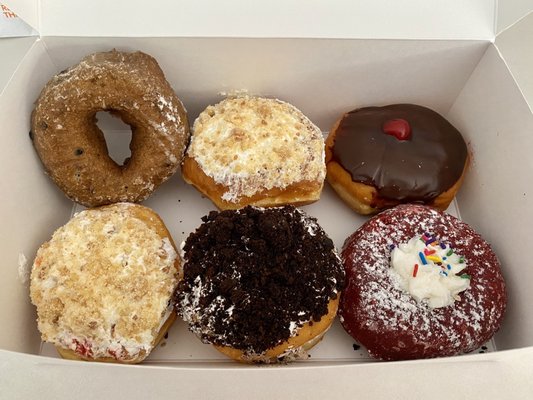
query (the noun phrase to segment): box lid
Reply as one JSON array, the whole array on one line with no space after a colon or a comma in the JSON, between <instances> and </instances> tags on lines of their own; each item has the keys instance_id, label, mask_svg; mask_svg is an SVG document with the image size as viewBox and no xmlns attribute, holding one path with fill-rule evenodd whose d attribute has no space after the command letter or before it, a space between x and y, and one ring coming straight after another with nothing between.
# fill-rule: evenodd
<instances>
[{"instance_id":1,"label":"box lid","mask_svg":"<svg viewBox=\"0 0 533 400\"><path fill-rule=\"evenodd\" d=\"M411 0L407 2L395 2L388 0L339 0L327 2L320 0L273 0L266 2L252 2L245 0L234 0L230 2L203 0L190 1L180 0L159 0L152 2L119 0L111 2L103 0L71 0L67 2L59 0L4 0L8 5L44 36L127 36L272 37L355 38L448 39L469 39L492 40L495 34L495 0L453 0L441 1ZM506 14L505 22L514 17L515 13L510 7L502 7Z\"/></svg>"},{"instance_id":2,"label":"box lid","mask_svg":"<svg viewBox=\"0 0 533 400\"><path fill-rule=\"evenodd\" d=\"M237 36L260 37L313 37L447 39L492 39L533 10L533 0L472 0L468 1L454 0L431 2L420 0L412 0L408 3L385 0L363 0L356 2L341 0L333 2L290 0L275 0L259 4L240 0L225 2L170 0L159 0L148 4L139 0L107 2L103 0L84 1L72 0L67 3L57 0L3 0L30 25L45 35L116 36Z\"/></svg>"}]
</instances>

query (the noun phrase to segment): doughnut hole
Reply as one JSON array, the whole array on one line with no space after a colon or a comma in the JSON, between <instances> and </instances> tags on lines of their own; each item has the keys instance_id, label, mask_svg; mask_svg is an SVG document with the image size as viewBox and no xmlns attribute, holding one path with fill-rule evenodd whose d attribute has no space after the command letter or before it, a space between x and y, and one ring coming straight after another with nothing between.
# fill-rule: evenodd
<instances>
[{"instance_id":1,"label":"doughnut hole","mask_svg":"<svg viewBox=\"0 0 533 400\"><path fill-rule=\"evenodd\" d=\"M104 134L109 156L118 166L123 166L127 163L131 156L131 151L130 146L132 138L132 128L118 116L112 114L106 111L100 111L96 113L96 122L98 127ZM77 149L76 152L84 151L82 149Z\"/></svg>"}]
</instances>

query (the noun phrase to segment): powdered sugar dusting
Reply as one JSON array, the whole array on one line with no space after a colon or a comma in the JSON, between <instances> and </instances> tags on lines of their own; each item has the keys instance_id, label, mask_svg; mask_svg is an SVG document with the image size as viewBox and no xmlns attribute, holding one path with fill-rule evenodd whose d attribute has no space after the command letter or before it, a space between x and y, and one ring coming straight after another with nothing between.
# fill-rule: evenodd
<instances>
[{"instance_id":1,"label":"powdered sugar dusting","mask_svg":"<svg viewBox=\"0 0 533 400\"><path fill-rule=\"evenodd\" d=\"M26 284L29 280L31 270L26 257L23 253L19 253L18 260L18 273L19 279L22 284Z\"/></svg>"},{"instance_id":2,"label":"powdered sugar dusting","mask_svg":"<svg viewBox=\"0 0 533 400\"><path fill-rule=\"evenodd\" d=\"M302 219L302 221L306 230L310 236L316 236L317 232L321 229L317 223L316 220L312 219L305 215L301 213Z\"/></svg>"},{"instance_id":3,"label":"powdered sugar dusting","mask_svg":"<svg viewBox=\"0 0 533 400\"><path fill-rule=\"evenodd\" d=\"M505 287L501 274L498 260L487 243L467 225L451 216L422 206L408 205L384 212L366 223L347 240L342 253L349 282L341 303L341 317L348 332L369 349L370 355L385 359L408 358L420 358L441 355L450 355L474 350L489 339L498 328L502 318L506 302ZM456 249L467 261L468 266L465 270L471 277L471 288L460 294L460 298L449 306L433 309L424 301L418 302L408 293L402 289L396 273L390 271L391 245L397 245L425 232L432 232L443 242Z\"/></svg>"}]
</instances>

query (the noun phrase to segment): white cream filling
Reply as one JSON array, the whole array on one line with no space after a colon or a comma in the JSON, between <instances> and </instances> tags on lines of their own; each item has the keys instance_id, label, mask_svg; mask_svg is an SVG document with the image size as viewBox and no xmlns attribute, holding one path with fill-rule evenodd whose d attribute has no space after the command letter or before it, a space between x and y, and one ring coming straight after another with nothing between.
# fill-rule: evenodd
<instances>
[{"instance_id":1,"label":"white cream filling","mask_svg":"<svg viewBox=\"0 0 533 400\"><path fill-rule=\"evenodd\" d=\"M400 244L393 249L391 255L391 270L397 274L401 288L407 292L418 301L426 301L431 308L445 307L452 304L459 299L459 294L470 287L470 278L467 274L457 275L467 267L466 263L462 257L454 252L448 245L443 244L432 238L415 236L406 243Z\"/></svg>"}]
</instances>

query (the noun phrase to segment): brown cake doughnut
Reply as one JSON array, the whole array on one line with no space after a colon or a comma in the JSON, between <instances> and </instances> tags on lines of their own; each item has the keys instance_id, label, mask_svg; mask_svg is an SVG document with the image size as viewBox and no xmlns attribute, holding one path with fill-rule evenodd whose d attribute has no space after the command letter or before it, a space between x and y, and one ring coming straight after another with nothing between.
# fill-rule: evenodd
<instances>
[{"instance_id":1,"label":"brown cake doughnut","mask_svg":"<svg viewBox=\"0 0 533 400\"><path fill-rule=\"evenodd\" d=\"M165 78L162 71L154 58L141 52L130 53L111 51L87 56L78 64L53 77L46 85L37 100L31 119L31 138L47 173L69 198L86 206L92 207L117 202L139 202L146 198L178 169L188 140L189 128L185 109ZM118 166L109 155L103 134L96 124L96 114L100 111L107 111L120 118L132 128L131 157Z\"/></svg>"},{"instance_id":2,"label":"brown cake doughnut","mask_svg":"<svg viewBox=\"0 0 533 400\"><path fill-rule=\"evenodd\" d=\"M195 121L190 144L182 166L182 173L185 181L193 185L220 209L237 209L249 205L268 207L287 204L300 205L311 203L319 199L325 178L324 143L321 131L295 107L280 100L255 97L238 97L226 99L216 105L207 107Z\"/></svg>"},{"instance_id":3,"label":"brown cake doughnut","mask_svg":"<svg viewBox=\"0 0 533 400\"><path fill-rule=\"evenodd\" d=\"M348 333L358 342L366 347L371 356L385 360L399 360L448 356L473 351L489 340L499 328L506 308L506 291L498 260L488 243L468 225L452 216L423 205L401 205L383 212L368 221L346 240L342 253L348 285L342 295L339 313L342 324Z\"/></svg>"},{"instance_id":4,"label":"brown cake doughnut","mask_svg":"<svg viewBox=\"0 0 533 400\"><path fill-rule=\"evenodd\" d=\"M265 209L248 206L240 210L228 210L221 212L212 212L203 219L204 223L186 240L184 247L184 279L179 285L177 311L188 324L190 329L205 343L213 344L217 350L238 361L245 362L264 362L287 361L303 355L306 350L318 342L330 326L336 314L340 292L344 284L344 272L332 242L319 226L315 220L292 206Z\"/></svg>"},{"instance_id":5,"label":"brown cake doughnut","mask_svg":"<svg viewBox=\"0 0 533 400\"><path fill-rule=\"evenodd\" d=\"M52 343L63 358L124 363L137 363L145 359L167 331L175 319L173 296L182 273L180 261L171 237L164 224L156 213L144 206L126 203L118 203L113 205L87 210L79 213L65 225L56 231L51 240L42 245L38 251L32 268L30 292L32 303L37 307L38 325L43 340Z\"/></svg>"},{"instance_id":6,"label":"brown cake doughnut","mask_svg":"<svg viewBox=\"0 0 533 400\"><path fill-rule=\"evenodd\" d=\"M467 168L469 156L466 144L459 131L439 114L425 107L409 104L396 104L383 107L367 107L354 110L343 115L331 130L326 142L327 179L338 194L352 209L362 214L372 214L399 204L415 202L428 205L443 211L449 206L460 186Z\"/></svg>"}]
</instances>

